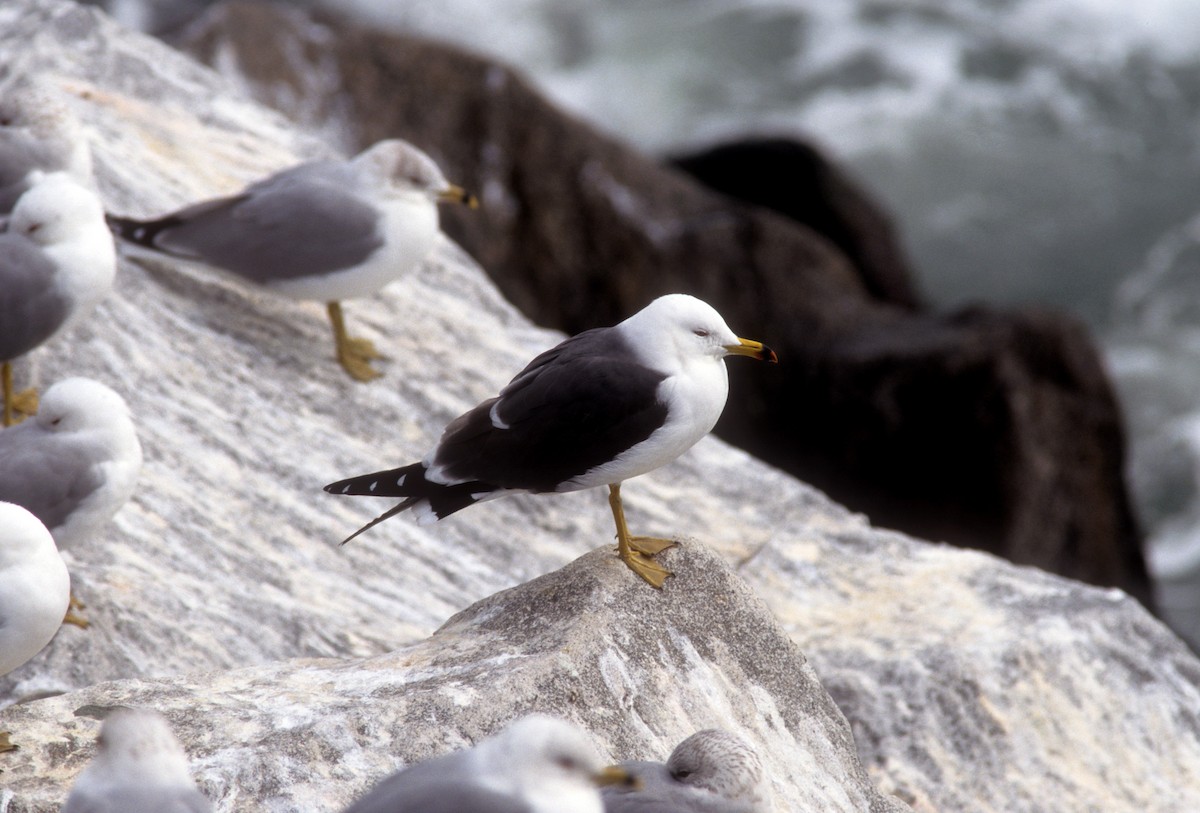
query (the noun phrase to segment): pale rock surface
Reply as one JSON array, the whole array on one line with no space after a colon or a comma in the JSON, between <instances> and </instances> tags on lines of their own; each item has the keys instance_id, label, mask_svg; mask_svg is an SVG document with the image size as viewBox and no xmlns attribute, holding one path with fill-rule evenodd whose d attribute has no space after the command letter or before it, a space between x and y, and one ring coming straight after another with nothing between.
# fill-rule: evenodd
<instances>
[{"instance_id":1,"label":"pale rock surface","mask_svg":"<svg viewBox=\"0 0 1200 813\"><path fill-rule=\"evenodd\" d=\"M0 720L23 748L0 759L0 813L55 810L91 752L97 706L145 704L166 713L193 760L194 773L219 810L333 810L404 761L462 747L528 709L557 713L584 724L613 759L660 759L698 727L726 727L744 733L769 761L780 811L904 809L870 787L900 796L921 811L1192 811L1200 809L1200 665L1179 641L1125 597L875 529L810 488L710 438L672 465L629 483L623 493L633 531L702 537L666 557L680 575L660 594L635 579L604 550L512 592L485 598L558 569L611 540L611 521L603 492L512 498L482 505L428 528L394 520L342 549L335 543L384 506L322 494L320 487L337 477L417 459L452 417L498 390L529 358L561 337L532 326L500 298L480 270L447 241L418 274L347 308L355 329L391 356L383 379L366 386L350 381L332 359L322 308L268 297L203 270L122 261L115 292L41 360L42 384L82 374L117 388L130 405L146 455L139 491L93 543L78 546L69 565L93 629L64 628L40 656L0 681L2 701L73 692L7 709ZM0 6L0 72L18 67L52 76L66 89L91 141L99 188L110 211L145 216L223 192L329 148L239 95L235 86L153 41L122 31L96 12L55 0L12 0ZM825 682L851 725L868 777L856 765L849 731L815 678ZM484 599L433 637L445 618ZM810 656L812 671L779 627Z\"/></svg>"}]
</instances>

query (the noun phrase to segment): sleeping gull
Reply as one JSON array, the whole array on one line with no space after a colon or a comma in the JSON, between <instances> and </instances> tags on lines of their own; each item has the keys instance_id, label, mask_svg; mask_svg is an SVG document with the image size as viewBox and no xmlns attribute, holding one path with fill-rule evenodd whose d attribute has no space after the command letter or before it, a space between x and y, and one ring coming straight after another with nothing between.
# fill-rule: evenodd
<instances>
[{"instance_id":1,"label":"sleeping gull","mask_svg":"<svg viewBox=\"0 0 1200 813\"><path fill-rule=\"evenodd\" d=\"M94 187L90 149L78 120L53 89L45 81L23 76L0 89L0 215L11 212L17 199L32 185L31 173L39 171L49 173L65 171L85 187Z\"/></svg>"},{"instance_id":2,"label":"sleeping gull","mask_svg":"<svg viewBox=\"0 0 1200 813\"><path fill-rule=\"evenodd\" d=\"M3 385L3 425L12 426L15 407L26 414L36 412L36 397L30 390L14 397L11 362L45 342L88 311L111 290L116 263L112 237L105 225L102 207L96 195L62 172L39 174L31 188L22 195L13 211L8 230L0 235L0 373Z\"/></svg>"},{"instance_id":3,"label":"sleeping gull","mask_svg":"<svg viewBox=\"0 0 1200 813\"><path fill-rule=\"evenodd\" d=\"M106 718L97 739L97 754L75 781L62 813L202 813L212 811L211 803L199 790L191 778L186 755L164 718L156 712L145 710L119 709Z\"/></svg>"},{"instance_id":4,"label":"sleeping gull","mask_svg":"<svg viewBox=\"0 0 1200 813\"><path fill-rule=\"evenodd\" d=\"M382 357L368 340L348 336L339 300L373 295L390 282L412 270L433 250L438 234L438 200L476 205L474 197L447 181L436 163L413 145L394 139L381 141L349 160L321 160L301 164L255 183L236 195L202 202L154 220L137 220L109 215L109 224L122 239L165 255L206 264L285 297L326 302L339 362L356 380L367 381L380 375L369 362Z\"/></svg>"},{"instance_id":5,"label":"sleeping gull","mask_svg":"<svg viewBox=\"0 0 1200 813\"><path fill-rule=\"evenodd\" d=\"M21 506L0 501L0 675L8 674L31 659L51 640L62 624L68 605L70 587L68 572L50 534L38 519ZM6 732L0 732L0 752L13 749Z\"/></svg>"},{"instance_id":6,"label":"sleeping gull","mask_svg":"<svg viewBox=\"0 0 1200 813\"><path fill-rule=\"evenodd\" d=\"M606 813L768 813L772 810L771 793L762 761L752 747L737 735L717 729L706 729L691 735L676 747L665 764L657 762L624 762L619 765L638 781L636 786L608 787L601 790Z\"/></svg>"},{"instance_id":7,"label":"sleeping gull","mask_svg":"<svg viewBox=\"0 0 1200 813\"><path fill-rule=\"evenodd\" d=\"M0 432L0 500L16 503L31 511L50 531L60 549L68 550L94 535L131 497L141 468L142 452L125 400L107 386L87 378L69 378L55 384L45 392L37 417ZM84 627L87 623L72 613L66 620Z\"/></svg>"},{"instance_id":8,"label":"sleeping gull","mask_svg":"<svg viewBox=\"0 0 1200 813\"><path fill-rule=\"evenodd\" d=\"M602 764L584 732L572 724L537 713L518 720L499 733L478 743L475 747L421 763L390 775L342 813L603 813L598 786L627 781L629 776L620 768L601 769Z\"/></svg>"},{"instance_id":9,"label":"sleeping gull","mask_svg":"<svg viewBox=\"0 0 1200 813\"><path fill-rule=\"evenodd\" d=\"M652 586L660 588L671 573L649 557L674 545L674 541L629 535L620 496L621 482L670 463L710 431L723 411L728 389L724 357L731 354L775 361L775 354L759 342L737 338L714 308L690 295L673 294L659 298L617 326L586 331L539 355L498 394L448 424L437 445L420 463L345 479L324 488L334 494L403 497L403 501L351 535L345 542L391 516L411 508L421 524L431 523L478 502L517 492L567 492L608 484L620 558Z\"/></svg>"}]
</instances>

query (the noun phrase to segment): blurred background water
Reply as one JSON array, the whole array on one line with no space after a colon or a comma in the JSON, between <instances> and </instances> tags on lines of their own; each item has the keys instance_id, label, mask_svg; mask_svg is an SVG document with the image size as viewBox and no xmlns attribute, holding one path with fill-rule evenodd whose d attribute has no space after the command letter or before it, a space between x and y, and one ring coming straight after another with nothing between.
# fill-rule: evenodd
<instances>
[{"instance_id":1,"label":"blurred background water","mask_svg":"<svg viewBox=\"0 0 1200 813\"><path fill-rule=\"evenodd\" d=\"M1130 433L1130 476L1164 615L1194 646L1200 646L1200 2L1192 0L629 0L308 0L369 23L455 41L520 67L563 107L654 154L670 154L748 135L792 135L812 140L853 172L896 216L926 301L943 308L980 301L998 304L1038 303L1066 309L1087 323L1098 339L1121 397ZM153 0L112 0L116 16L144 28L164 5ZM177 0L193 7L205 0Z\"/></svg>"}]
</instances>

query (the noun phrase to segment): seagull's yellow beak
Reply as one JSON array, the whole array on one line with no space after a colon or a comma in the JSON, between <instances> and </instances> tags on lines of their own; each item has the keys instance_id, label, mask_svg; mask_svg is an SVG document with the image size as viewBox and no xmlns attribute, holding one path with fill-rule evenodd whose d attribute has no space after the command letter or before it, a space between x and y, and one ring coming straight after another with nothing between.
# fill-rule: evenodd
<instances>
[{"instance_id":1,"label":"seagull's yellow beak","mask_svg":"<svg viewBox=\"0 0 1200 813\"><path fill-rule=\"evenodd\" d=\"M452 184L438 194L438 200L442 202L461 203L472 209L478 208L479 204L478 200L474 195L457 185Z\"/></svg>"},{"instance_id":2,"label":"seagull's yellow beak","mask_svg":"<svg viewBox=\"0 0 1200 813\"><path fill-rule=\"evenodd\" d=\"M778 359L774 351L759 342L738 337L738 344L724 346L729 354L745 356L773 363L778 363Z\"/></svg>"},{"instance_id":3,"label":"seagull's yellow beak","mask_svg":"<svg viewBox=\"0 0 1200 813\"><path fill-rule=\"evenodd\" d=\"M620 786L630 789L640 789L641 781L627 770L617 765L611 765L592 775L592 781L597 787Z\"/></svg>"}]
</instances>

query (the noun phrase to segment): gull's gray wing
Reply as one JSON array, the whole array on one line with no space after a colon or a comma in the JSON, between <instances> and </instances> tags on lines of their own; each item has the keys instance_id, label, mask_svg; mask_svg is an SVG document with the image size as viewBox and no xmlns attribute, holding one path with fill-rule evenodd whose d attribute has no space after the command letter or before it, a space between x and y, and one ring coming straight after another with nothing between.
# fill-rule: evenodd
<instances>
[{"instance_id":1,"label":"gull's gray wing","mask_svg":"<svg viewBox=\"0 0 1200 813\"><path fill-rule=\"evenodd\" d=\"M358 190L353 174L343 163L330 161L301 165L256 183L237 195L200 203L154 221L124 221L113 217L121 236L181 258L201 261L265 286L277 281L332 272L357 266L383 245L377 206Z\"/></svg>"},{"instance_id":2,"label":"gull's gray wing","mask_svg":"<svg viewBox=\"0 0 1200 813\"><path fill-rule=\"evenodd\" d=\"M50 530L56 529L81 502L104 483L92 464L106 453L92 443L62 437L46 431L36 423L36 419L31 419L16 426L0 431L0 500L21 505L35 515Z\"/></svg>"},{"instance_id":3,"label":"gull's gray wing","mask_svg":"<svg viewBox=\"0 0 1200 813\"><path fill-rule=\"evenodd\" d=\"M37 247L18 235L0 234L0 361L15 359L47 340L65 321L69 313L69 302L55 284L56 266Z\"/></svg>"},{"instance_id":4,"label":"gull's gray wing","mask_svg":"<svg viewBox=\"0 0 1200 813\"><path fill-rule=\"evenodd\" d=\"M121 787L107 790L102 794L83 794L71 793L61 813L212 813L212 804L196 787Z\"/></svg>"},{"instance_id":5,"label":"gull's gray wing","mask_svg":"<svg viewBox=\"0 0 1200 813\"><path fill-rule=\"evenodd\" d=\"M508 796L486 789L474 783L469 760L464 753L460 752L419 763L390 775L343 811L343 813L531 813L529 806Z\"/></svg>"}]
</instances>

